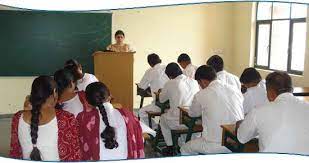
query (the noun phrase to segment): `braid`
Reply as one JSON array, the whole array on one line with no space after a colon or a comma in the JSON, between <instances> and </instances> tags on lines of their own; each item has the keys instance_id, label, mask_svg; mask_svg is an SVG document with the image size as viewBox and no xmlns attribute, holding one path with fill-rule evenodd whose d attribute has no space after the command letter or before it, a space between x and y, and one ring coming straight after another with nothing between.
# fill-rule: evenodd
<instances>
[{"instance_id":1,"label":"braid","mask_svg":"<svg viewBox=\"0 0 309 163\"><path fill-rule=\"evenodd\" d=\"M31 137L31 141L33 145L33 149L30 155L30 159L32 160L39 161L43 160L41 158L40 152L36 145L37 144L38 132L39 121L40 111L41 103L40 103L33 105L31 112L31 122L30 129L31 129L30 133Z\"/></svg>"},{"instance_id":2,"label":"braid","mask_svg":"<svg viewBox=\"0 0 309 163\"><path fill-rule=\"evenodd\" d=\"M98 105L101 116L103 121L106 126L106 127L102 133L101 134L101 138L102 138L106 148L109 149L117 148L118 147L118 143L115 138L115 131L113 127L111 127L108 121L108 119L106 111L102 103Z\"/></svg>"}]
</instances>

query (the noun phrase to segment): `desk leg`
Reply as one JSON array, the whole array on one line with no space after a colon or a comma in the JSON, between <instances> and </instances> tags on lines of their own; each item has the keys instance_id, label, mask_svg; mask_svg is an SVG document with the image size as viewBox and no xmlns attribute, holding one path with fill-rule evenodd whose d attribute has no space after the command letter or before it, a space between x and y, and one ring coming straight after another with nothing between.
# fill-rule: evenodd
<instances>
[{"instance_id":1,"label":"desk leg","mask_svg":"<svg viewBox=\"0 0 309 163\"><path fill-rule=\"evenodd\" d=\"M145 97L141 96L140 107L141 109L143 106L144 98Z\"/></svg>"}]
</instances>

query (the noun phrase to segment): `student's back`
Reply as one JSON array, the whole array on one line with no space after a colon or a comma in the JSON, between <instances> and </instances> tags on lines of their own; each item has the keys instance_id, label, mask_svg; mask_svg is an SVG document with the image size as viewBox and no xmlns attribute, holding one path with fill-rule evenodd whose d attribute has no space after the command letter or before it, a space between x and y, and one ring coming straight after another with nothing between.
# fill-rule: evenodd
<instances>
[{"instance_id":1,"label":"student's back","mask_svg":"<svg viewBox=\"0 0 309 163\"><path fill-rule=\"evenodd\" d=\"M267 98L267 94L266 89L265 80L261 80L256 86L248 88L246 92L246 93L242 94L244 95L244 101L243 105L244 113L245 115L249 113L252 109L262 106L268 103L269 102Z\"/></svg>"},{"instance_id":2,"label":"student's back","mask_svg":"<svg viewBox=\"0 0 309 163\"><path fill-rule=\"evenodd\" d=\"M241 85L239 81L239 78L236 76L224 70L223 70L219 72L217 72L217 79L221 80L223 82L232 86L236 88L240 91L241 87Z\"/></svg>"},{"instance_id":3,"label":"student's back","mask_svg":"<svg viewBox=\"0 0 309 163\"><path fill-rule=\"evenodd\" d=\"M275 101L268 104L264 106L253 110L247 115L251 122L247 121L242 123L238 131L238 139L242 142L248 139L247 135L252 135L254 136L253 132L254 128L258 130L259 142L259 148L260 152L269 152L290 153L305 154L309 154L309 126L307 125L309 122L309 104L302 101L293 96L293 94L289 93L285 93L278 96ZM243 129L247 129L252 127L252 131L248 130L244 133Z\"/></svg>"},{"instance_id":4,"label":"student's back","mask_svg":"<svg viewBox=\"0 0 309 163\"><path fill-rule=\"evenodd\" d=\"M209 142L221 143L222 135L222 131L220 126L224 124L231 124L235 123L240 120L242 120L244 116L242 110L242 106L243 98L240 92L231 86L223 83L219 80L213 80L206 89L204 89L197 94L196 97L200 103L203 110L202 115L203 126L206 130L203 130L203 137L206 137Z\"/></svg>"}]
</instances>

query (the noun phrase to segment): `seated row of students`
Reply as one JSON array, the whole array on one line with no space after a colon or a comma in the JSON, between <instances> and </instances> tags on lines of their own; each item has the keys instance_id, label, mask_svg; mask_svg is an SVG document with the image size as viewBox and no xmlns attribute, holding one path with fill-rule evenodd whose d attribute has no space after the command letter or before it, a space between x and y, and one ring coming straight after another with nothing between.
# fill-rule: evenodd
<instances>
[{"instance_id":1,"label":"seated row of students","mask_svg":"<svg viewBox=\"0 0 309 163\"><path fill-rule=\"evenodd\" d=\"M292 94L292 84L291 79L286 73L276 72L269 74L266 80L266 84L257 70L253 68L248 68L244 70L240 78L223 70L224 65L223 60L220 56L214 55L208 59L207 64L199 67L196 71L194 77L202 89L195 91L196 85L182 77L179 67L176 63L170 63L165 69L165 74L163 74L163 65L159 74L153 74L152 79L156 79L159 83L161 76L167 75L171 79L160 84L166 82L161 89L157 87L160 102L164 102L169 99L171 103L171 108L164 114L160 118L160 125L167 147L166 153L169 155L173 149L171 138L171 129L175 129L183 127L179 123L179 113L178 106L190 106L189 115L193 117L202 116L203 133L201 138L192 140L181 147L181 153L185 155L189 154L208 153L223 153L230 152L226 147L221 146L222 134L222 129L219 125L240 123L244 119L245 115L248 115L245 120L241 125L238 133L239 141L244 143L258 135L260 136L260 151L277 152L285 152L307 154L309 153L308 147L300 143L309 141L307 133L309 128L305 126L306 122L306 117L309 113L307 104L296 99ZM151 80L143 86L153 88L153 80ZM187 56L181 54L178 61L188 60ZM242 95L240 81L246 90ZM186 68L183 64L179 63L182 66L184 74ZM273 116L279 115L278 119L274 120ZM273 108L271 109L262 109L264 108ZM287 108L280 110L280 108ZM290 112L295 111L295 113Z\"/></svg>"},{"instance_id":2,"label":"seated row of students","mask_svg":"<svg viewBox=\"0 0 309 163\"><path fill-rule=\"evenodd\" d=\"M75 91L76 82L73 74L72 67L66 67L55 72L54 79L48 76L40 76L34 80L31 90L30 99L31 108L28 110L20 111L14 115L12 122L12 128L10 156L14 158L19 158L35 160L42 160L55 161L60 160L64 161L93 160L105 160L135 158L144 158L144 150L142 133L143 127L137 118L129 111L125 109L114 109L110 101L110 94L108 89L103 83L97 82L93 82L87 85L85 91ZM80 83L87 82L85 80Z\"/></svg>"}]
</instances>

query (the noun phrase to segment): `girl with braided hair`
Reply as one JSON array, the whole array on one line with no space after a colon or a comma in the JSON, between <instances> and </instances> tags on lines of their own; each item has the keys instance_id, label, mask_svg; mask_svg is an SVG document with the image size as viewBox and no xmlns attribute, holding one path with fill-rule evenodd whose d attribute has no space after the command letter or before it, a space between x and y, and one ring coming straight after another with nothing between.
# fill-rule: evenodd
<instances>
[{"instance_id":1,"label":"girl with braided hair","mask_svg":"<svg viewBox=\"0 0 309 163\"><path fill-rule=\"evenodd\" d=\"M32 85L31 94L29 100L32 106L32 110L20 111L15 114L12 120L11 142L10 157L14 158L35 160L38 161L77 161L81 159L81 152L78 137L79 135L77 127L77 122L73 115L65 111L54 109L58 99L56 82L51 77L47 76L39 76L34 81Z\"/></svg>"},{"instance_id":2,"label":"girl with braided hair","mask_svg":"<svg viewBox=\"0 0 309 163\"><path fill-rule=\"evenodd\" d=\"M115 109L110 102L110 93L106 85L100 82L95 82L88 85L86 89L86 98L89 106L82 112L78 114L77 119L79 124L81 145L83 160L115 160L131 158L140 158L144 157L144 150L141 126L137 118L131 112L126 109Z\"/></svg>"}]
</instances>

